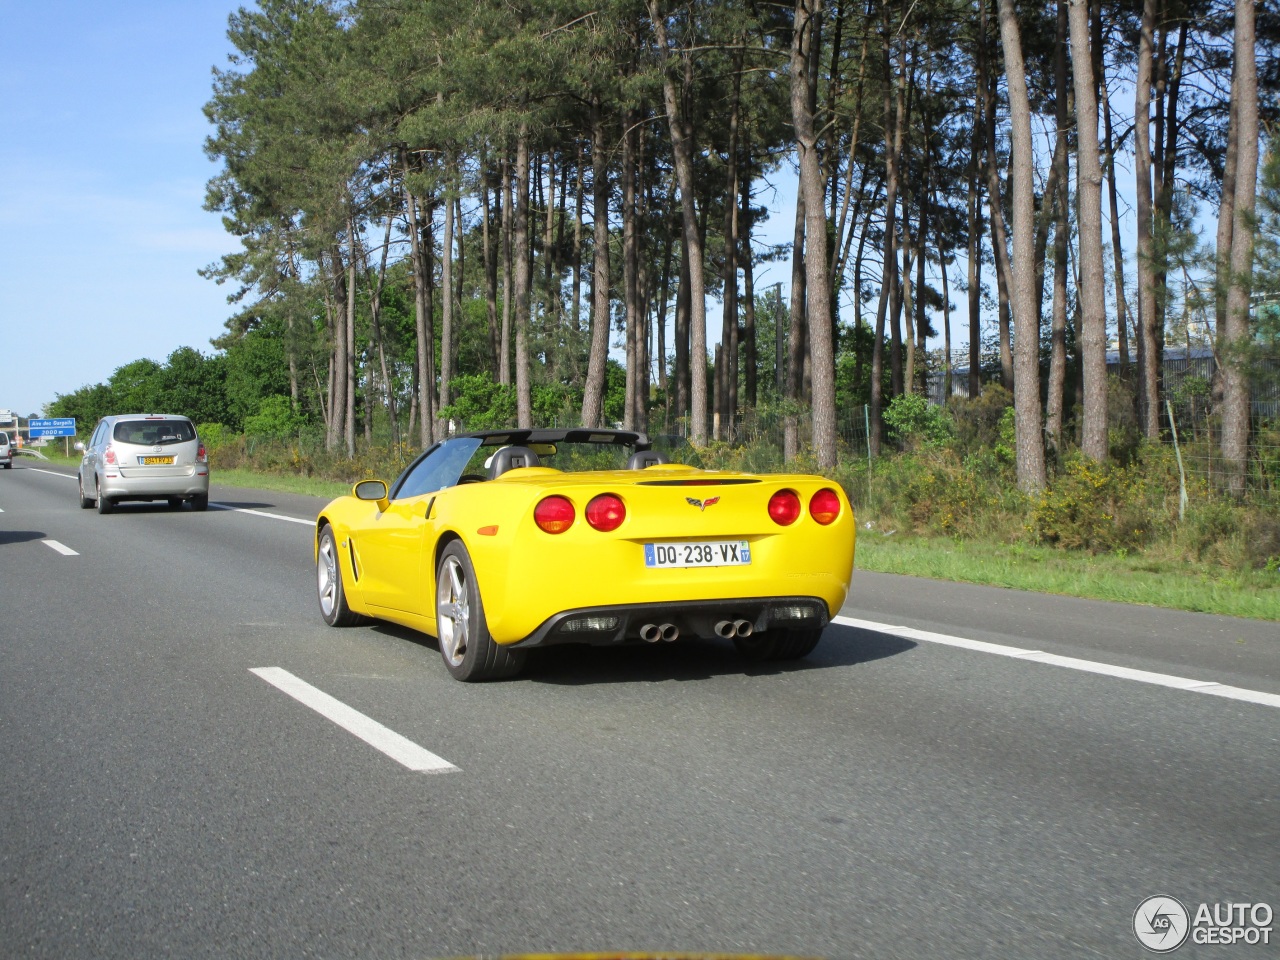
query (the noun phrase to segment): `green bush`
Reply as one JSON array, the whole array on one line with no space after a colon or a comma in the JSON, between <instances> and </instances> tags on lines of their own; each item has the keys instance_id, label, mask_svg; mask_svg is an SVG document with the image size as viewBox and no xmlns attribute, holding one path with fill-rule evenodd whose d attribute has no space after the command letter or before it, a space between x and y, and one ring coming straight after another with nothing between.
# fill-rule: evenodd
<instances>
[{"instance_id":1,"label":"green bush","mask_svg":"<svg viewBox=\"0 0 1280 960\"><path fill-rule=\"evenodd\" d=\"M271 396L261 400L257 413L245 419L245 436L252 438L260 438L283 439L295 435L304 423L303 418L294 412L291 400L284 396Z\"/></svg>"},{"instance_id":2,"label":"green bush","mask_svg":"<svg viewBox=\"0 0 1280 960\"><path fill-rule=\"evenodd\" d=\"M1074 454L1066 461L1064 471L1036 499L1032 508L1031 529L1037 540L1069 549L1080 549L1101 552L1138 546L1150 540L1154 517L1148 501L1145 479L1137 465L1119 466L1100 464L1080 454Z\"/></svg>"},{"instance_id":3,"label":"green bush","mask_svg":"<svg viewBox=\"0 0 1280 960\"><path fill-rule=\"evenodd\" d=\"M993 449L1002 438L1002 422L1012 411L1012 394L1001 385L992 383L985 386L979 397L972 399L959 397L950 399L948 406L954 427L955 445L962 456Z\"/></svg>"},{"instance_id":4,"label":"green bush","mask_svg":"<svg viewBox=\"0 0 1280 960\"><path fill-rule=\"evenodd\" d=\"M940 446L951 437L951 421L942 408L930 402L922 394L905 394L892 398L883 416L892 436L907 450Z\"/></svg>"}]
</instances>

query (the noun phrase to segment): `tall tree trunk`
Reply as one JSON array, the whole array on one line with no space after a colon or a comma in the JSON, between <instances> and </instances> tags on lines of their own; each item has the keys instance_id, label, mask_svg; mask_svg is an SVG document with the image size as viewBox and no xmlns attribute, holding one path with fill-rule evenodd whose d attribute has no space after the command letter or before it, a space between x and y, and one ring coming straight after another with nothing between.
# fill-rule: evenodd
<instances>
[{"instance_id":1,"label":"tall tree trunk","mask_svg":"<svg viewBox=\"0 0 1280 960\"><path fill-rule=\"evenodd\" d=\"M638 232L636 212L636 178L637 172L634 112L624 111L622 182L623 248L623 282L626 366L625 377L624 429L637 430L638 417L636 408L637 384L642 375L640 368L643 324L639 301L638 272Z\"/></svg>"},{"instance_id":2,"label":"tall tree trunk","mask_svg":"<svg viewBox=\"0 0 1280 960\"><path fill-rule=\"evenodd\" d=\"M741 199L740 208L740 258L743 275L743 324L742 347L743 383L746 405L753 409L758 405L758 376L757 331L755 305L753 252L752 247L753 218L751 207L751 175L749 167L739 179ZM744 154L750 155L749 145L745 145Z\"/></svg>"},{"instance_id":3,"label":"tall tree trunk","mask_svg":"<svg viewBox=\"0 0 1280 960\"><path fill-rule=\"evenodd\" d=\"M434 335L428 279L430 273L423 242L423 228L420 223L416 198L408 186L409 163L406 156L403 160L405 184L404 188L408 213L415 300L415 321L417 344L417 410L419 415L420 443L424 449L433 442L435 377L434 372Z\"/></svg>"},{"instance_id":4,"label":"tall tree trunk","mask_svg":"<svg viewBox=\"0 0 1280 960\"><path fill-rule=\"evenodd\" d=\"M796 0L791 60L791 111L799 156L802 193L805 199L806 295L807 330L811 363L813 444L818 466L822 469L833 469L837 463L833 321L830 278L828 274L827 224L823 194L825 185L818 152L818 136L811 101L812 88L806 64L815 57L820 41L822 0Z\"/></svg>"},{"instance_id":5,"label":"tall tree trunk","mask_svg":"<svg viewBox=\"0 0 1280 960\"><path fill-rule=\"evenodd\" d=\"M989 67L986 42L988 31L987 0L979 0L980 33L977 62L985 125L985 161L993 253L996 267L998 299L999 348L1003 384L1008 390L1014 386L1014 365L1010 343L1010 298L1015 282L1011 272L1007 234L1002 205L996 139L996 89L998 78Z\"/></svg>"},{"instance_id":6,"label":"tall tree trunk","mask_svg":"<svg viewBox=\"0 0 1280 960\"><path fill-rule=\"evenodd\" d=\"M885 325L891 300L895 300L897 258L896 253L898 169L898 153L893 144L902 142L895 130L895 99L893 82L885 82L883 94L883 123L885 146L885 218L881 284L872 349L870 396L870 448L873 456L879 456L882 443L884 344ZM886 77L892 78L892 45L895 28L890 16L890 4L882 4L880 31L882 64Z\"/></svg>"},{"instance_id":7,"label":"tall tree trunk","mask_svg":"<svg viewBox=\"0 0 1280 960\"><path fill-rule=\"evenodd\" d=\"M1135 94L1135 160L1137 227L1138 318L1139 326L1138 358L1140 367L1139 390L1140 423L1146 436L1155 440L1159 434L1159 378L1157 338L1162 336L1158 326L1154 257L1151 137L1150 130L1150 113L1158 0L1144 0L1139 45Z\"/></svg>"},{"instance_id":8,"label":"tall tree trunk","mask_svg":"<svg viewBox=\"0 0 1280 960\"><path fill-rule=\"evenodd\" d=\"M1105 283L1102 241L1101 186L1102 176L1098 146L1098 107L1095 99L1091 57L1085 55L1089 45L1089 23L1088 0L1070 0L1069 13L1077 123L1077 187L1080 281L1080 329L1084 387L1082 453L1100 463L1108 459Z\"/></svg>"},{"instance_id":9,"label":"tall tree trunk","mask_svg":"<svg viewBox=\"0 0 1280 960\"><path fill-rule=\"evenodd\" d=\"M1035 301L1034 229L1035 216L1033 175L1034 171L1030 109L1019 30L1013 0L999 0L999 21L1005 60L1012 132L1012 189L1014 260L1013 306L1015 361L1014 391L1016 422L1016 462L1019 487L1025 492L1033 493L1043 488L1045 480L1038 368L1039 352L1038 312Z\"/></svg>"},{"instance_id":10,"label":"tall tree trunk","mask_svg":"<svg viewBox=\"0 0 1280 960\"><path fill-rule=\"evenodd\" d=\"M981 276L980 245L982 224L979 169L983 152L982 98L975 95L974 102L972 137L967 175L968 184L967 199L967 267L969 344L968 397L975 400L981 393Z\"/></svg>"},{"instance_id":11,"label":"tall tree trunk","mask_svg":"<svg viewBox=\"0 0 1280 960\"><path fill-rule=\"evenodd\" d=\"M1125 293L1124 256L1120 230L1120 218L1114 158L1114 139L1108 89L1105 72L1104 44L1101 3L1092 3L1091 8L1092 45L1091 49L1095 84L1102 110L1104 130L1103 148L1108 190L1116 310L1117 340L1119 352L1119 371L1122 379L1128 380L1130 360L1129 340L1130 314Z\"/></svg>"},{"instance_id":12,"label":"tall tree trunk","mask_svg":"<svg viewBox=\"0 0 1280 960\"><path fill-rule=\"evenodd\" d=\"M591 152L593 176L593 250L591 336L582 412L582 426L597 427L602 424L605 377L610 325L610 281L608 205L609 191L604 110L597 99L591 106L592 139Z\"/></svg>"},{"instance_id":13,"label":"tall tree trunk","mask_svg":"<svg viewBox=\"0 0 1280 960\"><path fill-rule=\"evenodd\" d=\"M790 464L799 453L798 412L803 396L803 373L806 344L804 321L806 293L805 250L805 228L806 216L803 186L798 182L792 256L791 295L788 322L786 376L785 389L787 402L784 406L784 462Z\"/></svg>"},{"instance_id":14,"label":"tall tree trunk","mask_svg":"<svg viewBox=\"0 0 1280 960\"><path fill-rule=\"evenodd\" d=\"M454 327L454 250L455 212L452 198L449 194L456 186L453 161L451 156L445 163L446 182L442 247L442 310L440 375L438 412L451 404L451 380L453 375L454 361L453 333ZM448 422L441 421L437 435L446 435L450 432Z\"/></svg>"},{"instance_id":15,"label":"tall tree trunk","mask_svg":"<svg viewBox=\"0 0 1280 960\"><path fill-rule=\"evenodd\" d=\"M497 361L499 349L499 334L497 304L497 284L498 259L495 245L499 231L495 232L491 225L492 215L491 192L494 188L492 167L486 155L481 158L482 178L480 189L483 204L482 215L482 238L485 284L486 315L488 320L489 356Z\"/></svg>"},{"instance_id":16,"label":"tall tree trunk","mask_svg":"<svg viewBox=\"0 0 1280 960\"><path fill-rule=\"evenodd\" d=\"M1223 360L1222 454L1227 466L1228 490L1235 497L1244 496L1247 465L1251 407L1246 365L1246 350L1251 338L1249 313L1254 249L1254 227L1252 223L1256 199L1259 121L1256 63L1256 18L1253 0L1236 0L1234 48L1236 145L1237 150L1234 213L1231 248L1229 283L1226 299L1226 336L1219 335L1219 352Z\"/></svg>"},{"instance_id":17,"label":"tall tree trunk","mask_svg":"<svg viewBox=\"0 0 1280 960\"><path fill-rule=\"evenodd\" d=\"M724 256L722 279L722 323L721 336L723 363L717 374L717 385L720 395L717 410L721 426L720 437L732 441L734 410L732 402L739 306L737 277L738 225L738 167L742 53L740 48L734 56L734 78L730 105L723 228Z\"/></svg>"},{"instance_id":18,"label":"tall tree trunk","mask_svg":"<svg viewBox=\"0 0 1280 960\"><path fill-rule=\"evenodd\" d=\"M663 89L681 201L684 243L689 259L691 350L691 418L689 438L695 447L706 445L707 433L705 283L703 273L703 247L697 216L693 170L693 130L680 105L680 100L672 74L672 52L668 43L665 19L658 10L657 0L647 0L648 12L656 35L660 61L663 65ZM692 85L692 51L684 50L681 57L685 90Z\"/></svg>"},{"instance_id":19,"label":"tall tree trunk","mask_svg":"<svg viewBox=\"0 0 1280 960\"><path fill-rule=\"evenodd\" d=\"M1069 173L1068 141L1069 137L1069 93L1067 64L1068 0L1058 0L1057 7L1054 68L1055 84L1055 146L1053 161L1059 186L1053 202L1054 224L1054 273L1050 344L1050 363L1045 415L1046 442L1055 456L1060 456L1063 448L1062 440L1066 359L1065 339L1068 289Z\"/></svg>"},{"instance_id":20,"label":"tall tree trunk","mask_svg":"<svg viewBox=\"0 0 1280 960\"><path fill-rule=\"evenodd\" d=\"M530 148L527 121L522 121L517 136L516 165L516 192L513 231L515 358L515 375L517 406L517 426L527 428L533 426L528 340L531 309L531 274L529 218L530 176Z\"/></svg>"},{"instance_id":21,"label":"tall tree trunk","mask_svg":"<svg viewBox=\"0 0 1280 960\"><path fill-rule=\"evenodd\" d=\"M513 221L514 217L511 173L508 158L504 156L501 165L502 193L502 231L503 307L500 340L499 367L499 384L512 385L510 360L511 354L511 328L513 297Z\"/></svg>"}]
</instances>

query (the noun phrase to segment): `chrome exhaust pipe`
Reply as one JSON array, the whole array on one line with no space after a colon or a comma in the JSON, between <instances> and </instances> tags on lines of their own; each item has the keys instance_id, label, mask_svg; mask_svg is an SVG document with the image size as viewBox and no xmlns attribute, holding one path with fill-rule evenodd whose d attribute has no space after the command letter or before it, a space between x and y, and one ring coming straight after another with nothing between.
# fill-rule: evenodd
<instances>
[{"instance_id":1,"label":"chrome exhaust pipe","mask_svg":"<svg viewBox=\"0 0 1280 960\"><path fill-rule=\"evenodd\" d=\"M750 637L753 633L753 624L749 621L740 619L734 622L734 629L736 637Z\"/></svg>"},{"instance_id":2,"label":"chrome exhaust pipe","mask_svg":"<svg viewBox=\"0 0 1280 960\"><path fill-rule=\"evenodd\" d=\"M649 643L655 643L662 639L662 628L655 624L649 623L641 626L639 633L642 640Z\"/></svg>"},{"instance_id":3,"label":"chrome exhaust pipe","mask_svg":"<svg viewBox=\"0 0 1280 960\"><path fill-rule=\"evenodd\" d=\"M660 626L660 635L662 640L666 642L673 642L679 637L680 633L678 627L673 624L667 623Z\"/></svg>"},{"instance_id":4,"label":"chrome exhaust pipe","mask_svg":"<svg viewBox=\"0 0 1280 960\"><path fill-rule=\"evenodd\" d=\"M730 639L734 637L736 633L736 627L733 621L723 620L716 623L714 629L717 636L726 639Z\"/></svg>"}]
</instances>

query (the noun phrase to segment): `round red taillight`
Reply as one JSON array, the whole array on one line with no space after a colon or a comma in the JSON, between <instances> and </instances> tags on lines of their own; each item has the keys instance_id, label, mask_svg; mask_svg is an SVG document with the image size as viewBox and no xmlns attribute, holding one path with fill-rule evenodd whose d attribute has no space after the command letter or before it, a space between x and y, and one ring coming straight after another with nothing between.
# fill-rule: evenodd
<instances>
[{"instance_id":1,"label":"round red taillight","mask_svg":"<svg viewBox=\"0 0 1280 960\"><path fill-rule=\"evenodd\" d=\"M601 494L592 499L586 507L585 514L587 521L594 529L604 532L612 531L618 528L626 518L626 509L621 499L614 494Z\"/></svg>"},{"instance_id":2,"label":"round red taillight","mask_svg":"<svg viewBox=\"0 0 1280 960\"><path fill-rule=\"evenodd\" d=\"M827 525L833 522L840 514L841 506L839 497L835 491L828 488L824 488L813 495L809 504L809 511L814 520L823 525Z\"/></svg>"},{"instance_id":3,"label":"round red taillight","mask_svg":"<svg viewBox=\"0 0 1280 960\"><path fill-rule=\"evenodd\" d=\"M567 499L561 496L549 496L540 501L534 509L534 520L538 527L545 532L553 534L558 534L568 530L575 520L575 511L572 503Z\"/></svg>"},{"instance_id":4,"label":"round red taillight","mask_svg":"<svg viewBox=\"0 0 1280 960\"><path fill-rule=\"evenodd\" d=\"M799 517L801 510L801 504L798 494L791 490L782 490L775 493L771 498L768 505L769 516L778 524L784 526L790 525Z\"/></svg>"}]
</instances>

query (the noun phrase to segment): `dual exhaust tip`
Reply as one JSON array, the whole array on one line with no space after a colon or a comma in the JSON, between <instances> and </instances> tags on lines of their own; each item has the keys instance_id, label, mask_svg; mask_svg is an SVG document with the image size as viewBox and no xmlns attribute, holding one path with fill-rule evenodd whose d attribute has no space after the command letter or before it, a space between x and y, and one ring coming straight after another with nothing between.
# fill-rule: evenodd
<instances>
[{"instance_id":1,"label":"dual exhaust tip","mask_svg":"<svg viewBox=\"0 0 1280 960\"><path fill-rule=\"evenodd\" d=\"M641 626L639 633L644 642L653 643L660 641L671 642L676 640L680 634L679 629L673 624L656 624L651 623Z\"/></svg>"},{"instance_id":2,"label":"dual exhaust tip","mask_svg":"<svg viewBox=\"0 0 1280 960\"><path fill-rule=\"evenodd\" d=\"M674 642L680 635L679 628L671 623L660 624L648 623L640 627L639 634L642 640L649 643L663 642ZM743 619L736 620L723 620L716 623L714 628L717 636L726 639L750 637L754 631L753 622Z\"/></svg>"}]
</instances>

